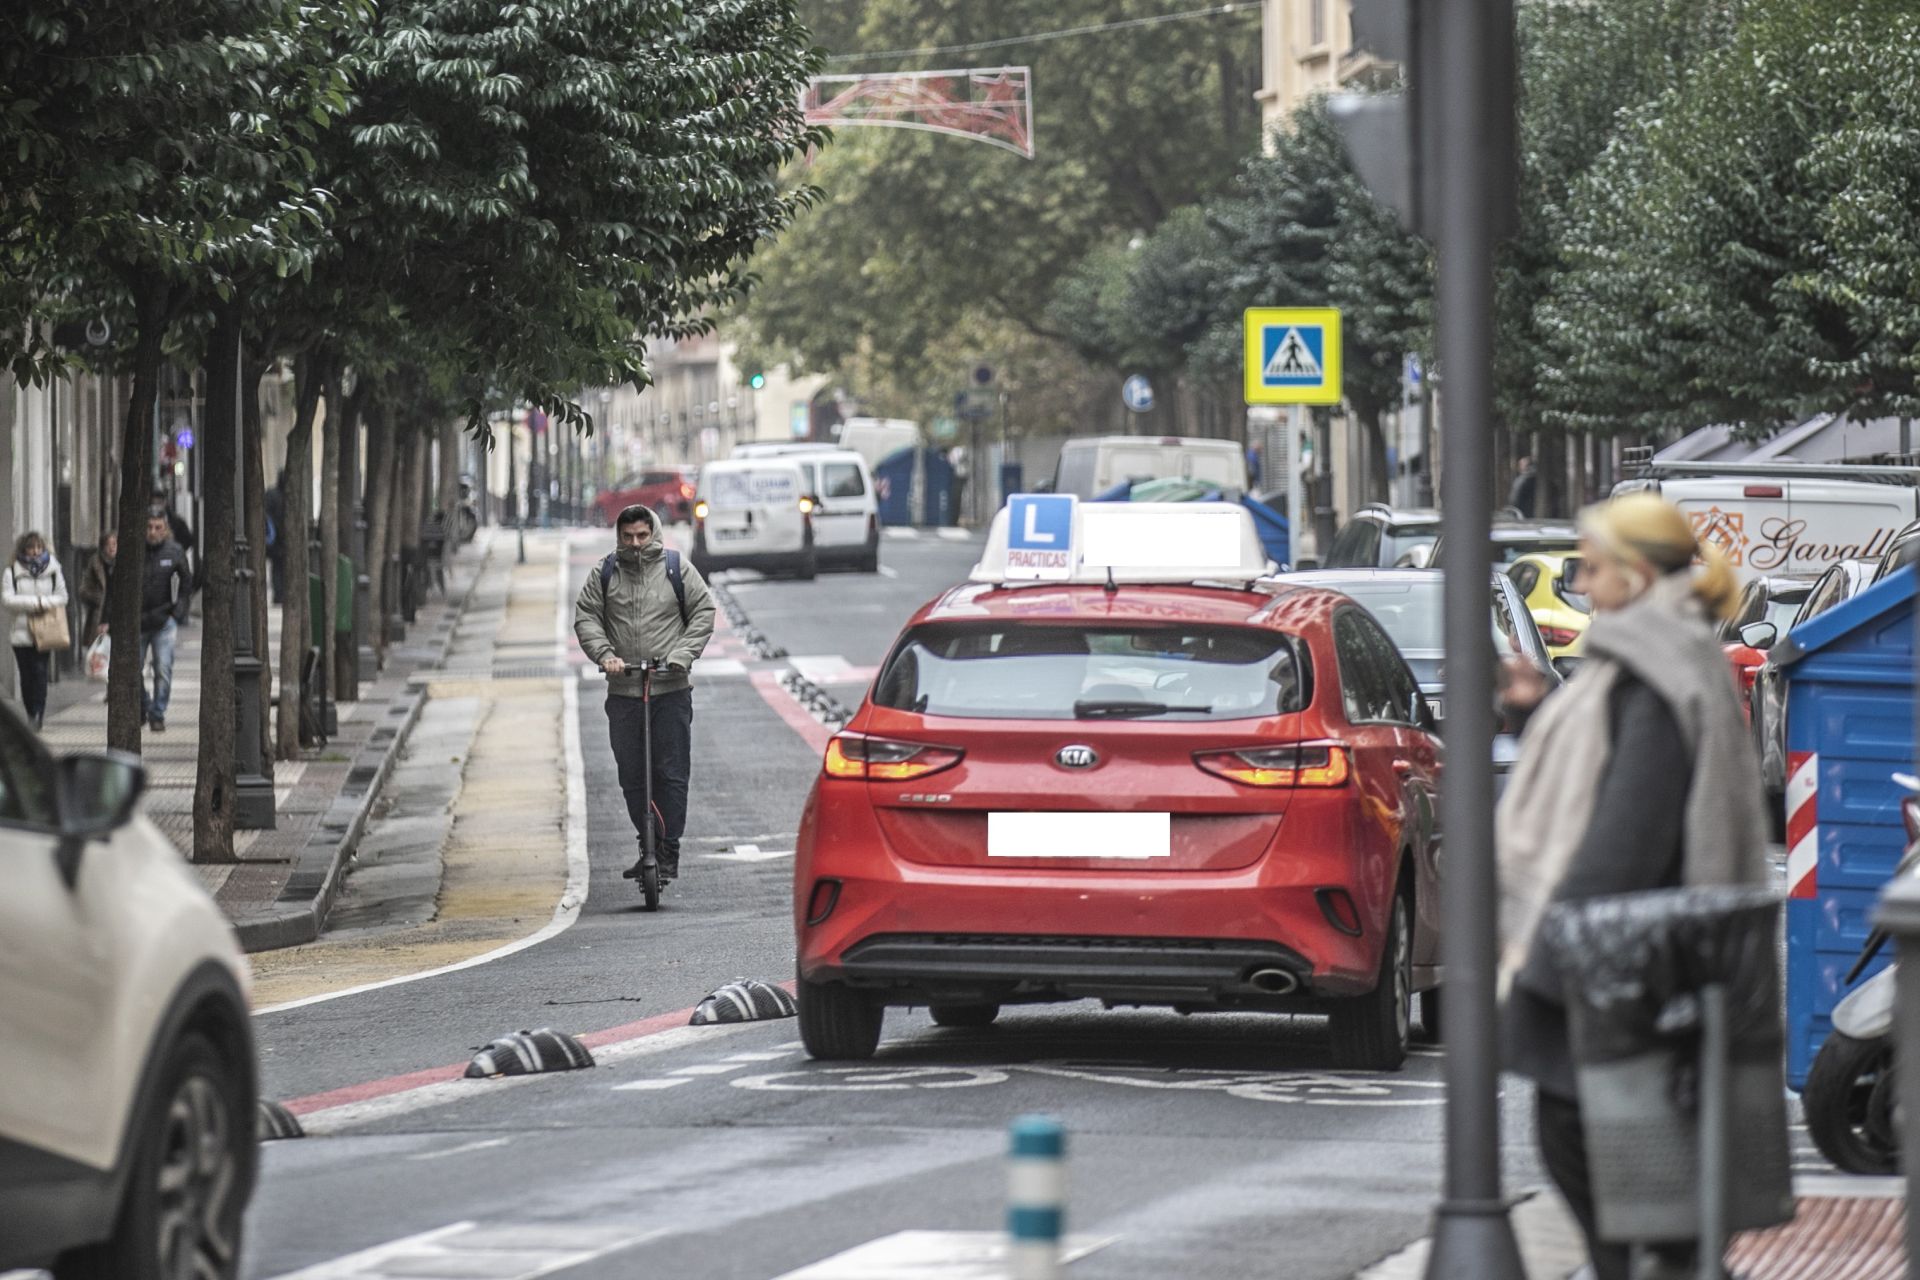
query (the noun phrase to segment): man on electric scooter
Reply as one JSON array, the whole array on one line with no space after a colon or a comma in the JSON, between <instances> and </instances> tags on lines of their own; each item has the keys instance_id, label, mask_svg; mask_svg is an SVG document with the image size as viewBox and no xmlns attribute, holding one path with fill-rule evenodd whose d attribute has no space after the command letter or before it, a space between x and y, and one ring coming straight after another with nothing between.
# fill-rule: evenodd
<instances>
[{"instance_id":1,"label":"man on electric scooter","mask_svg":"<svg viewBox=\"0 0 1920 1280\"><path fill-rule=\"evenodd\" d=\"M651 712L651 794L663 828L657 860L662 883L677 877L680 843L687 817L693 707L689 671L714 631L714 603L704 579L678 553L663 546L657 515L643 505L624 508L616 518L617 549L591 572L576 601L574 630L584 653L606 673L609 734L627 807L637 833L645 831L648 787L642 719ZM643 699L642 664L656 662L649 700ZM624 876L637 878L642 863L639 858Z\"/></svg>"}]
</instances>

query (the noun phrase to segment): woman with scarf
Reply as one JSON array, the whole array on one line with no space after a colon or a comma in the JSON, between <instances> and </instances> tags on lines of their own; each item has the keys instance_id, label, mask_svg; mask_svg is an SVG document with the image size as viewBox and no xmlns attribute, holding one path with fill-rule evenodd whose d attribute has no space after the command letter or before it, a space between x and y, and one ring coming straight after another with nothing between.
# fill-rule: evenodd
<instances>
[{"instance_id":1,"label":"woman with scarf","mask_svg":"<svg viewBox=\"0 0 1920 1280\"><path fill-rule=\"evenodd\" d=\"M15 554L0 584L0 599L12 614L10 638L18 669L21 702L35 729L42 727L47 696L52 654L38 649L28 619L58 609L65 609L69 599L63 571L38 532L28 532L17 540Z\"/></svg>"},{"instance_id":2,"label":"woman with scarf","mask_svg":"<svg viewBox=\"0 0 1920 1280\"><path fill-rule=\"evenodd\" d=\"M1500 802L1496 830L1501 882L1501 983L1506 1066L1536 1082L1538 1140L1544 1164L1584 1231L1597 1280L1630 1280L1629 1248L1599 1239L1562 990L1536 933L1552 903L1678 886L1765 884L1768 831L1758 769L1714 625L1736 601L1740 583L1718 548L1697 540L1684 514L1653 494L1633 494L1589 509L1581 516L1581 564L1574 588L1591 599L1594 613L1577 674L1547 702L1537 672L1510 669L1504 697L1510 711L1531 715L1514 773ZM1685 1274L1683 1258L1656 1253L1641 1277Z\"/></svg>"}]
</instances>

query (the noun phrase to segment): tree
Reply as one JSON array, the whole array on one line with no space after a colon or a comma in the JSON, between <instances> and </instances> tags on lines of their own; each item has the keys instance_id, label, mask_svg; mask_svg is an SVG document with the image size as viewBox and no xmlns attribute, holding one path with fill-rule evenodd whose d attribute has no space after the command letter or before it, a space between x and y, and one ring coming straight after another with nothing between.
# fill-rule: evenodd
<instances>
[{"instance_id":1,"label":"tree","mask_svg":"<svg viewBox=\"0 0 1920 1280\"><path fill-rule=\"evenodd\" d=\"M956 330L1004 325L1059 343L1068 340L1049 315L1060 282L1096 248L1152 231L1171 211L1227 188L1239 161L1258 144L1258 36L1251 13L1108 31L984 52L979 57L1032 64L1036 158L942 136L887 129L846 129L806 172L824 196L764 258L748 322L763 341L793 354L802 367L827 370L862 362L897 383L925 382L934 374L924 358ZM958 6L935 0L881 0L866 7L857 47L882 50L938 46L1164 13L1164 5L1146 0L1017 0ZM939 68L967 55L932 54L839 62L834 70ZM807 7L831 20L837 7L816 1Z\"/></svg>"},{"instance_id":2,"label":"tree","mask_svg":"<svg viewBox=\"0 0 1920 1280\"><path fill-rule=\"evenodd\" d=\"M1631 116L1576 189L1563 252L1568 266L1539 315L1558 359L1548 368L1551 420L1573 428L1659 430L1720 421L1765 426L1824 410L1863 415L1920 409L1915 389L1915 341L1920 335L1914 252L1900 244L1903 227L1911 227L1915 172L1914 109L1900 96L1920 65L1920 18L1892 0L1860 5L1832 0L1800 0L1746 13L1729 45L1703 55L1689 75Z\"/></svg>"}]
</instances>

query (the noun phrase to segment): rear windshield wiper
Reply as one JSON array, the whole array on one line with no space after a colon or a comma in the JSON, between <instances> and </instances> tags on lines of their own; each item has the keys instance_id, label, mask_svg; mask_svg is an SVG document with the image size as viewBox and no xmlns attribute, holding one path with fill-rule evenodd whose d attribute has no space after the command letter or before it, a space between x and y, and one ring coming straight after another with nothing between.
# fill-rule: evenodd
<instances>
[{"instance_id":1,"label":"rear windshield wiper","mask_svg":"<svg viewBox=\"0 0 1920 1280\"><path fill-rule=\"evenodd\" d=\"M1075 718L1119 718L1153 716L1171 713L1210 713L1213 709L1210 704L1178 705L1159 702L1127 700L1083 700L1074 702L1073 711Z\"/></svg>"}]
</instances>

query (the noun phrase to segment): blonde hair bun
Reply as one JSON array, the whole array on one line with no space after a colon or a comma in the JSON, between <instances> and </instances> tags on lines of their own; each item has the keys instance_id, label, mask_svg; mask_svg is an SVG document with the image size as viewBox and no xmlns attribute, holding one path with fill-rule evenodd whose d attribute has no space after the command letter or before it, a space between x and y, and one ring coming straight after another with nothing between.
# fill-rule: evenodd
<instances>
[{"instance_id":1,"label":"blonde hair bun","mask_svg":"<svg viewBox=\"0 0 1920 1280\"><path fill-rule=\"evenodd\" d=\"M1719 619L1729 616L1738 599L1741 584L1723 550L1715 544L1698 540L1686 515L1668 501L1651 492L1635 492L1589 507L1581 515L1579 527L1628 565L1643 565L1662 575L1684 570L1697 561L1701 566L1694 576L1693 594Z\"/></svg>"}]
</instances>

